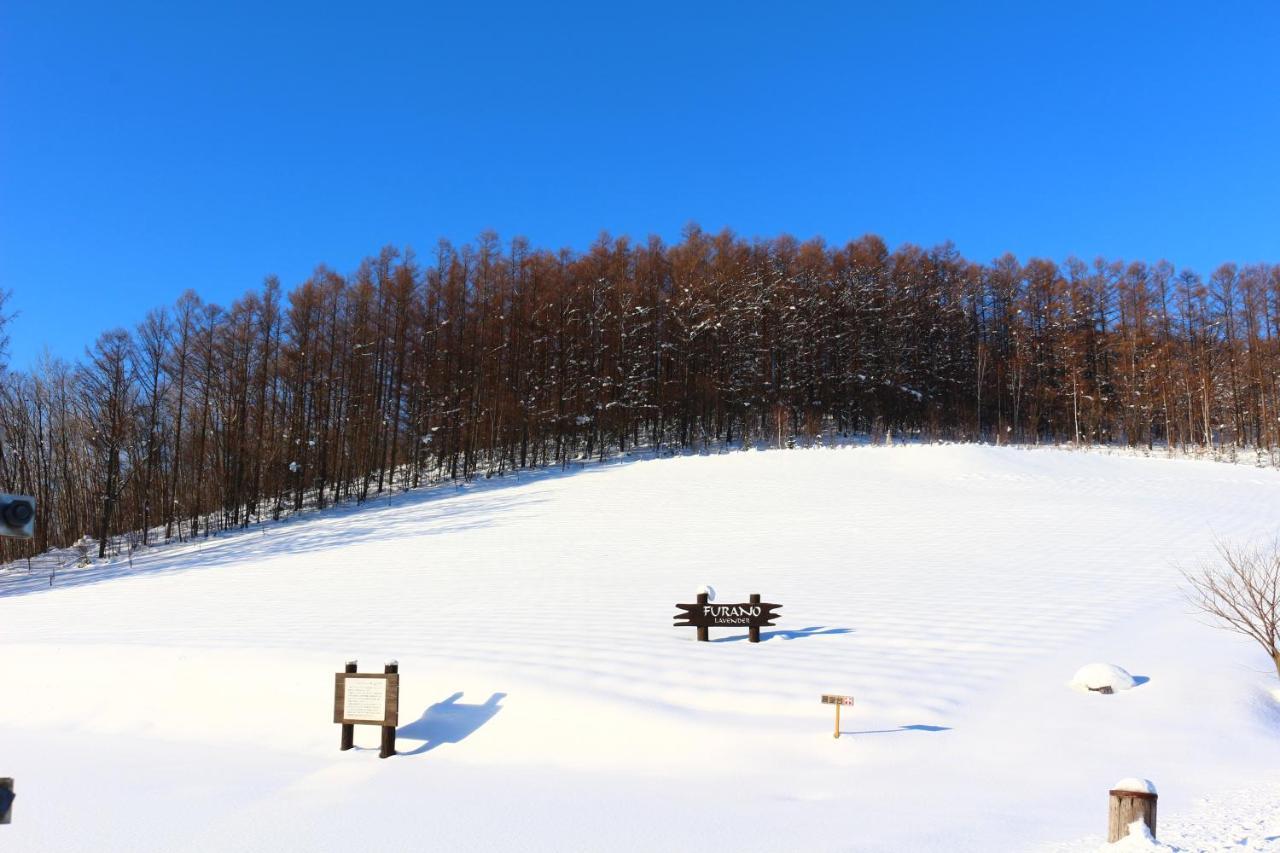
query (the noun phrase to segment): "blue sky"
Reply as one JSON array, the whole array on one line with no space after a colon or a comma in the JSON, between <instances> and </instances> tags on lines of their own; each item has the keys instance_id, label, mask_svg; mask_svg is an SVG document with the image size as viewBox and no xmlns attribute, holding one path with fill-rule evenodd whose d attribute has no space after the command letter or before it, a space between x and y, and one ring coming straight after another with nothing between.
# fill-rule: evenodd
<instances>
[{"instance_id":1,"label":"blue sky","mask_svg":"<svg viewBox=\"0 0 1280 853\"><path fill-rule=\"evenodd\" d=\"M872 231L894 244L954 241L965 256L1163 258L1206 273L1223 260L1280 262L1280 7L1275 4L1049 3L702 4L154 3L8 2L0 8L0 288L13 290L12 361L26 367L44 347L71 359L107 327L129 326L189 288L224 304L274 272L292 287L322 261L346 272L387 242L429 251L440 236L462 243L487 228L543 246L584 248L601 232L676 239L688 221L749 236L785 233L840 242Z\"/></svg>"}]
</instances>

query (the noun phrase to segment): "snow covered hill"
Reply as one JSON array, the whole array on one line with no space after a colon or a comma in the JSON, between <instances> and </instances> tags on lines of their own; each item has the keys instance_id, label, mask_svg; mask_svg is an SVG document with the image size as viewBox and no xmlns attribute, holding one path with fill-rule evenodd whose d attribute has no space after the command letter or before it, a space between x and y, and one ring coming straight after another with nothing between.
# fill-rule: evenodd
<instances>
[{"instance_id":1,"label":"snow covered hill","mask_svg":"<svg viewBox=\"0 0 1280 853\"><path fill-rule=\"evenodd\" d=\"M1161 839L1190 850L1235 844L1246 817L1245 849L1280 848L1280 710L1269 660L1246 641L1202 624L1180 596L1178 567L1210 554L1212 539L1274 535L1280 527L1280 473L1243 466L970 446L921 446L729 454L600 466L413 493L202 543L154 550L128 570L117 565L69 573L46 591L17 574L0 575L0 776L16 777L14 824L0 828L2 851L679 850L1005 851L1096 848L1105 829L1107 787L1124 776L1149 777L1160 787ZM397 657L402 675L400 757L379 761L376 728L357 728L358 751L340 752L332 712L332 674L352 657L368 672ZM783 605L778 625L752 646L743 631L713 628L710 644L671 624L676 608L707 582L729 603L755 592ZM1070 689L1071 675L1088 662L1115 663L1134 675L1137 687L1109 696ZM857 696L833 740L824 692ZM1258 806L1239 818L1239 790ZM1218 811L1198 803L1206 796L1235 805Z\"/></svg>"}]
</instances>

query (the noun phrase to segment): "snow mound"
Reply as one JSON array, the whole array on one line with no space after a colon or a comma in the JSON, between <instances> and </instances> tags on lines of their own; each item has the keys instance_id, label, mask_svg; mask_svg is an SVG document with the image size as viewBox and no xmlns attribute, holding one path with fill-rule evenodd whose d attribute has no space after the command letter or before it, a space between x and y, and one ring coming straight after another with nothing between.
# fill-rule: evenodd
<instances>
[{"instance_id":1,"label":"snow mound","mask_svg":"<svg viewBox=\"0 0 1280 853\"><path fill-rule=\"evenodd\" d=\"M1104 845L1098 850L1113 853L1117 851L1147 851L1170 850L1174 849L1158 842L1152 835L1150 830L1143 821L1139 820L1129 824L1128 834L1123 838L1111 844Z\"/></svg>"},{"instance_id":2,"label":"snow mound","mask_svg":"<svg viewBox=\"0 0 1280 853\"><path fill-rule=\"evenodd\" d=\"M1113 786L1112 790L1153 794L1157 794L1156 786L1149 780L1136 777L1128 777L1119 781Z\"/></svg>"},{"instance_id":3,"label":"snow mound","mask_svg":"<svg viewBox=\"0 0 1280 853\"><path fill-rule=\"evenodd\" d=\"M716 595L714 587L707 585L701 585L696 592L697 595L706 594L708 597L708 601L715 601Z\"/></svg>"},{"instance_id":4,"label":"snow mound","mask_svg":"<svg viewBox=\"0 0 1280 853\"><path fill-rule=\"evenodd\" d=\"M1081 690L1104 692L1115 692L1132 689L1135 685L1135 679L1125 670L1112 664L1095 663L1079 668L1070 682L1072 687Z\"/></svg>"}]
</instances>

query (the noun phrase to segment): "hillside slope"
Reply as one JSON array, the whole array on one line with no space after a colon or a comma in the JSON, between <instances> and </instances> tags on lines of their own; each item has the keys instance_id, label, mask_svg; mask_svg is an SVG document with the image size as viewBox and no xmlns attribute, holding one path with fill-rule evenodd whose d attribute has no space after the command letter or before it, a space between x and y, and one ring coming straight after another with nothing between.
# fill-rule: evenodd
<instances>
[{"instance_id":1,"label":"hillside slope","mask_svg":"<svg viewBox=\"0 0 1280 853\"><path fill-rule=\"evenodd\" d=\"M0 770L18 780L15 824L0 829L5 851L338 850L669 850L691 845L748 850L1025 850L1102 831L1107 787L1122 776L1148 776L1161 787L1161 818L1190 811L1198 798L1240 788L1264 791L1280 765L1280 711L1267 658L1243 640L1200 624L1180 596L1177 566L1209 553L1212 539L1273 535L1280 523L1280 473L1226 465L967 446L922 446L734 454L629 463L409 494L196 545L157 549L129 571L92 569L40 592L17 575L0 576ZM402 675L400 757L380 762L373 751L338 752L331 675L352 657L367 671L397 657ZM755 591L783 606L778 626L757 646L730 629L701 644L670 618L703 582L734 602ZM1114 662L1146 680L1132 691L1107 697L1069 690L1071 673L1090 661ZM837 742L821 692L857 695ZM377 729L359 728L356 744L376 749Z\"/></svg>"}]
</instances>

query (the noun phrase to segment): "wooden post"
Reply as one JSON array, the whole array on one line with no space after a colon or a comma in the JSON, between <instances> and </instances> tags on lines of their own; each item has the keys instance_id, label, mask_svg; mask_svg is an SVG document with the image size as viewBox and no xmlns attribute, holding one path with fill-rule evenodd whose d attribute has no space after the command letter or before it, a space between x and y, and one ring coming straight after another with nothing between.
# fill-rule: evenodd
<instances>
[{"instance_id":1,"label":"wooden post","mask_svg":"<svg viewBox=\"0 0 1280 853\"><path fill-rule=\"evenodd\" d=\"M697 641L709 641L709 628L705 626L699 626L697 629ZM707 593L701 593L697 595L697 605L706 605L709 599Z\"/></svg>"},{"instance_id":2,"label":"wooden post","mask_svg":"<svg viewBox=\"0 0 1280 853\"><path fill-rule=\"evenodd\" d=\"M837 739L840 737L840 714L841 706L837 703L835 706L835 727L833 737Z\"/></svg>"},{"instance_id":3,"label":"wooden post","mask_svg":"<svg viewBox=\"0 0 1280 853\"><path fill-rule=\"evenodd\" d=\"M758 625L751 625L749 628L749 642L757 644L760 640L760 629ZM761 598L760 594L751 594L749 597L749 603L753 605L760 605Z\"/></svg>"},{"instance_id":4,"label":"wooden post","mask_svg":"<svg viewBox=\"0 0 1280 853\"><path fill-rule=\"evenodd\" d=\"M1156 834L1156 816L1158 795L1154 792L1114 789L1110 793L1109 808L1108 843L1116 842L1128 836L1130 824L1141 819L1149 829L1153 838Z\"/></svg>"},{"instance_id":5,"label":"wooden post","mask_svg":"<svg viewBox=\"0 0 1280 853\"><path fill-rule=\"evenodd\" d=\"M383 726L381 729L381 742L379 758L387 758L396 754L396 726ZM386 663L383 672L389 674L398 673L398 662L393 660Z\"/></svg>"},{"instance_id":6,"label":"wooden post","mask_svg":"<svg viewBox=\"0 0 1280 853\"><path fill-rule=\"evenodd\" d=\"M344 751L352 749L354 744L354 724L341 724L341 737L340 750ZM346 673L357 673L357 661L353 660L346 662L344 669Z\"/></svg>"},{"instance_id":7,"label":"wooden post","mask_svg":"<svg viewBox=\"0 0 1280 853\"><path fill-rule=\"evenodd\" d=\"M11 807L16 795L14 793L14 779L9 777L0 778L0 824L7 824L11 823Z\"/></svg>"}]
</instances>

